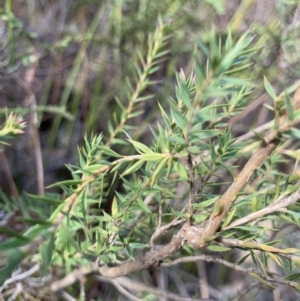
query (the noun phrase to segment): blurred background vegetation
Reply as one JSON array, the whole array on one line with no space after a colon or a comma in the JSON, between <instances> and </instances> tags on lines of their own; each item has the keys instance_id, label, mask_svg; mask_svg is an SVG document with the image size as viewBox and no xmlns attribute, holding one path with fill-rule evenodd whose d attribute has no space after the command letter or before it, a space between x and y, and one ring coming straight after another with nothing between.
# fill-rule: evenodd
<instances>
[{"instance_id":1,"label":"blurred background vegetation","mask_svg":"<svg viewBox=\"0 0 300 301\"><path fill-rule=\"evenodd\" d=\"M188 74L195 58L204 64L205 60L195 50L209 44L211 35L219 36L221 40L230 31L234 40L250 29L255 35L255 46L258 50L248 69L243 71L243 77L252 79L256 84L253 100L246 115L236 116L234 131L239 134L247 132L249 128L264 124L271 118L269 110L261 105L273 103L264 91L263 74L267 77L275 89L280 92L296 82L300 75L300 6L297 0L104 0L48 0L44 1L0 0L0 118L4 118L10 110L21 114L27 123L25 134L0 152L0 182L2 201L7 197L18 200L23 192L43 194L45 186L71 177L65 164L74 164L78 161L77 148L83 141L84 134L100 133L109 134L110 121L115 122L119 119L120 110L117 100L126 107L130 93L128 82L132 84L136 81L134 66L140 65L140 58L147 55L148 37L155 29L159 15L167 25L165 31L169 36L165 48L168 53L163 58L157 71L150 76L155 84L147 86L141 95L150 98L139 107L144 113L130 120L132 138L147 143L151 136L147 129L150 124L155 124L157 120L158 102L167 107L167 100L174 95L175 75L181 68ZM116 144L114 148L118 153L127 154L131 151L126 145ZM50 189L46 193L58 192Z\"/></svg>"}]
</instances>

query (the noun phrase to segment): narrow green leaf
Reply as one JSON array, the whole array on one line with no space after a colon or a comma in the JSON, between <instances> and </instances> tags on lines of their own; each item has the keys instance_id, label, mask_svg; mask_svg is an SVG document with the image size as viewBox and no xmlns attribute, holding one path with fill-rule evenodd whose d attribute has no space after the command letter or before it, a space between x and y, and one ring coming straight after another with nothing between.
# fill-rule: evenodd
<instances>
[{"instance_id":1,"label":"narrow green leaf","mask_svg":"<svg viewBox=\"0 0 300 301\"><path fill-rule=\"evenodd\" d=\"M42 276L43 276L47 275L48 271L48 268L50 264L52 257L53 250L55 245L54 244L54 234L52 233L44 245L41 246L41 266L41 270Z\"/></svg>"},{"instance_id":2,"label":"narrow green leaf","mask_svg":"<svg viewBox=\"0 0 300 301\"><path fill-rule=\"evenodd\" d=\"M112 202L111 211L113 217L118 214L118 204L116 196L115 195Z\"/></svg>"},{"instance_id":3,"label":"narrow green leaf","mask_svg":"<svg viewBox=\"0 0 300 301\"><path fill-rule=\"evenodd\" d=\"M125 245L124 248L128 256L133 260L135 260L134 256L129 246L127 245Z\"/></svg>"},{"instance_id":4,"label":"narrow green leaf","mask_svg":"<svg viewBox=\"0 0 300 301\"><path fill-rule=\"evenodd\" d=\"M300 139L300 130L297 128L293 127L291 130L291 132L294 138Z\"/></svg>"},{"instance_id":5,"label":"narrow green leaf","mask_svg":"<svg viewBox=\"0 0 300 301\"><path fill-rule=\"evenodd\" d=\"M142 211L146 212L147 213L152 213L148 206L144 203L141 199L137 198L137 202Z\"/></svg>"},{"instance_id":6,"label":"narrow green leaf","mask_svg":"<svg viewBox=\"0 0 300 301\"><path fill-rule=\"evenodd\" d=\"M277 98L276 93L271 85L265 76L264 77L264 85L267 92L274 101Z\"/></svg>"},{"instance_id":7,"label":"narrow green leaf","mask_svg":"<svg viewBox=\"0 0 300 301\"><path fill-rule=\"evenodd\" d=\"M76 185L80 185L82 182L82 180L66 180L64 181L60 181L62 182L55 183L51 185L47 186L47 188L51 188L63 186L64 185L69 186Z\"/></svg>"},{"instance_id":8,"label":"narrow green leaf","mask_svg":"<svg viewBox=\"0 0 300 301\"><path fill-rule=\"evenodd\" d=\"M0 271L0 286L11 276L13 272L17 267L20 263L23 257L23 256L22 252L18 249L13 249L2 253L0 256L1 256L1 260L5 260L6 262L5 266Z\"/></svg>"},{"instance_id":9,"label":"narrow green leaf","mask_svg":"<svg viewBox=\"0 0 300 301\"><path fill-rule=\"evenodd\" d=\"M140 160L138 161L126 169L121 175L121 177L122 177L131 173L132 173L141 168L141 167L145 162L146 161Z\"/></svg>"},{"instance_id":10,"label":"narrow green leaf","mask_svg":"<svg viewBox=\"0 0 300 301\"><path fill-rule=\"evenodd\" d=\"M190 135L193 134L193 136L197 136L198 140L202 140L214 137L220 134L220 130L213 129L209 130L198 130L196 127L198 126L196 125L194 126L193 126L189 133Z\"/></svg>"},{"instance_id":11,"label":"narrow green leaf","mask_svg":"<svg viewBox=\"0 0 300 301\"><path fill-rule=\"evenodd\" d=\"M210 214L198 214L194 217L194 221L197 223L203 222L205 220L209 218Z\"/></svg>"},{"instance_id":12,"label":"narrow green leaf","mask_svg":"<svg viewBox=\"0 0 300 301\"><path fill-rule=\"evenodd\" d=\"M162 106L161 106L159 102L158 101L158 105L160 109L160 111L164 120L166 125L169 126L171 122L169 116L164 110Z\"/></svg>"},{"instance_id":13,"label":"narrow green leaf","mask_svg":"<svg viewBox=\"0 0 300 301\"><path fill-rule=\"evenodd\" d=\"M139 156L140 161L141 160L148 161L157 161L162 159L165 158L165 154L157 153L149 153L147 154L143 154Z\"/></svg>"},{"instance_id":14,"label":"narrow green leaf","mask_svg":"<svg viewBox=\"0 0 300 301\"><path fill-rule=\"evenodd\" d=\"M191 146L187 148L187 151L191 154L200 154L201 152L201 150L196 146Z\"/></svg>"},{"instance_id":15,"label":"narrow green leaf","mask_svg":"<svg viewBox=\"0 0 300 301\"><path fill-rule=\"evenodd\" d=\"M183 165L179 162L175 162L174 165L174 167L179 176L183 179L188 179L188 176L186 171Z\"/></svg>"},{"instance_id":16,"label":"narrow green leaf","mask_svg":"<svg viewBox=\"0 0 300 301\"><path fill-rule=\"evenodd\" d=\"M211 245L206 248L212 251L219 252L225 252L230 250L232 249L227 247L215 245Z\"/></svg>"},{"instance_id":17,"label":"narrow green leaf","mask_svg":"<svg viewBox=\"0 0 300 301\"><path fill-rule=\"evenodd\" d=\"M153 153L153 151L145 145L137 141L133 141L135 140L128 139L129 142L132 143L136 150L140 153Z\"/></svg>"},{"instance_id":18,"label":"narrow green leaf","mask_svg":"<svg viewBox=\"0 0 300 301\"><path fill-rule=\"evenodd\" d=\"M142 110L138 110L140 111L131 112L133 113L128 114L128 119L131 118L133 118L141 115L145 112Z\"/></svg>"},{"instance_id":19,"label":"narrow green leaf","mask_svg":"<svg viewBox=\"0 0 300 301\"><path fill-rule=\"evenodd\" d=\"M258 227L244 226L239 226L236 228L241 229L246 231L255 232L260 231L264 229L262 227Z\"/></svg>"},{"instance_id":20,"label":"narrow green leaf","mask_svg":"<svg viewBox=\"0 0 300 301\"><path fill-rule=\"evenodd\" d=\"M296 284L298 285L294 286L294 287L300 294L300 284ZM299 301L299 300L300 299L296 300Z\"/></svg>"},{"instance_id":21,"label":"narrow green leaf","mask_svg":"<svg viewBox=\"0 0 300 301\"><path fill-rule=\"evenodd\" d=\"M131 242L130 244L129 242L129 247L136 249L142 249L147 248L150 246L147 244L141 243Z\"/></svg>"},{"instance_id":22,"label":"narrow green leaf","mask_svg":"<svg viewBox=\"0 0 300 301\"><path fill-rule=\"evenodd\" d=\"M58 205L62 203L64 201L62 200L56 199L49 197L38 195L27 194L30 198L41 201L47 203L55 205Z\"/></svg>"},{"instance_id":23,"label":"narrow green leaf","mask_svg":"<svg viewBox=\"0 0 300 301\"><path fill-rule=\"evenodd\" d=\"M86 166L83 168L82 167L82 171L93 174L93 173L97 172L103 168L106 167L108 167L102 164L92 164L94 165Z\"/></svg>"},{"instance_id":24,"label":"narrow green leaf","mask_svg":"<svg viewBox=\"0 0 300 301\"><path fill-rule=\"evenodd\" d=\"M153 98L153 95L149 94L151 95L142 96L138 97L135 102L141 102L146 101Z\"/></svg>"},{"instance_id":25,"label":"narrow green leaf","mask_svg":"<svg viewBox=\"0 0 300 301\"><path fill-rule=\"evenodd\" d=\"M109 156L110 156L114 157L119 158L123 157L111 149L107 147L103 146L98 146L99 149L103 151L103 153Z\"/></svg>"},{"instance_id":26,"label":"narrow green leaf","mask_svg":"<svg viewBox=\"0 0 300 301\"><path fill-rule=\"evenodd\" d=\"M169 157L168 160L167 166L169 167L167 169L166 176L164 177L168 178L172 170L173 166L173 157Z\"/></svg>"},{"instance_id":27,"label":"narrow green leaf","mask_svg":"<svg viewBox=\"0 0 300 301\"><path fill-rule=\"evenodd\" d=\"M281 267L284 268L284 266L281 258L275 254L270 252L269 254L268 252L268 254L272 260L276 263Z\"/></svg>"},{"instance_id":28,"label":"narrow green leaf","mask_svg":"<svg viewBox=\"0 0 300 301\"><path fill-rule=\"evenodd\" d=\"M226 227L232 220L232 219L234 216L236 212L236 208L237 208L236 206L232 208L232 209L226 217L222 225L222 227Z\"/></svg>"},{"instance_id":29,"label":"narrow green leaf","mask_svg":"<svg viewBox=\"0 0 300 301\"><path fill-rule=\"evenodd\" d=\"M156 184L157 179L162 172L165 168L168 162L169 158L167 157L166 157L160 161L157 166L152 176L151 181L151 186L152 188L155 182Z\"/></svg>"},{"instance_id":30,"label":"narrow green leaf","mask_svg":"<svg viewBox=\"0 0 300 301\"><path fill-rule=\"evenodd\" d=\"M293 120L294 118L294 109L292 105L291 100L285 92L284 96L285 104L288 115L290 120Z\"/></svg>"},{"instance_id":31,"label":"narrow green leaf","mask_svg":"<svg viewBox=\"0 0 300 301\"><path fill-rule=\"evenodd\" d=\"M47 225L49 228L52 224L47 220L43 219L25 218L21 217L17 219L17 221L22 222L24 222L28 224L35 225L39 224L40 225Z\"/></svg>"},{"instance_id":32,"label":"narrow green leaf","mask_svg":"<svg viewBox=\"0 0 300 301\"><path fill-rule=\"evenodd\" d=\"M16 238L20 240L22 240L26 242L26 241L30 241L29 240L26 236L24 236L20 233L9 228L8 227L0 226L0 233L7 235L7 236Z\"/></svg>"},{"instance_id":33,"label":"narrow green leaf","mask_svg":"<svg viewBox=\"0 0 300 301\"><path fill-rule=\"evenodd\" d=\"M283 279L291 281L298 280L300 279L300 273L295 273L291 274L283 278Z\"/></svg>"},{"instance_id":34,"label":"narrow green leaf","mask_svg":"<svg viewBox=\"0 0 300 301\"><path fill-rule=\"evenodd\" d=\"M191 104L191 100L190 98L188 89L185 82L180 77L179 81L180 80L179 88L180 94L180 100L182 100L184 104L185 104L188 109L191 109L192 105Z\"/></svg>"},{"instance_id":35,"label":"narrow green leaf","mask_svg":"<svg viewBox=\"0 0 300 301\"><path fill-rule=\"evenodd\" d=\"M222 210L220 197L219 199L218 197L214 204L213 209L212 215L215 217L221 214Z\"/></svg>"},{"instance_id":36,"label":"narrow green leaf","mask_svg":"<svg viewBox=\"0 0 300 301\"><path fill-rule=\"evenodd\" d=\"M233 48L228 51L222 60L219 67L217 71L217 75L219 75L226 71L231 67L233 66L235 61L241 53L243 49L247 47L251 42L254 39L252 38L247 37L248 33L245 33L240 39L234 46Z\"/></svg>"},{"instance_id":37,"label":"narrow green leaf","mask_svg":"<svg viewBox=\"0 0 300 301\"><path fill-rule=\"evenodd\" d=\"M201 67L201 64L197 62L196 66L195 67L196 80L196 84L200 86L201 85L202 85L204 79L204 75L203 75L204 73Z\"/></svg>"},{"instance_id":38,"label":"narrow green leaf","mask_svg":"<svg viewBox=\"0 0 300 301\"><path fill-rule=\"evenodd\" d=\"M173 106L171 106L171 113L174 120L177 126L183 131L187 128L186 127L187 122L186 118L182 113L178 111L178 109Z\"/></svg>"},{"instance_id":39,"label":"narrow green leaf","mask_svg":"<svg viewBox=\"0 0 300 301\"><path fill-rule=\"evenodd\" d=\"M226 50L228 50L232 48L232 37L231 30L229 30L226 41L225 46Z\"/></svg>"},{"instance_id":40,"label":"narrow green leaf","mask_svg":"<svg viewBox=\"0 0 300 301\"><path fill-rule=\"evenodd\" d=\"M268 287L273 288L271 289L275 289L275 287L270 284L270 283L263 279L259 276L256 274L251 272L251 273L248 274L253 277L253 278L257 280L261 283L267 286Z\"/></svg>"},{"instance_id":41,"label":"narrow green leaf","mask_svg":"<svg viewBox=\"0 0 300 301\"><path fill-rule=\"evenodd\" d=\"M179 211L174 210L171 206L168 205L168 208L169 210L173 215L178 217L182 219L186 219L190 216L187 214L185 214Z\"/></svg>"},{"instance_id":42,"label":"narrow green leaf","mask_svg":"<svg viewBox=\"0 0 300 301\"><path fill-rule=\"evenodd\" d=\"M203 54L204 54L208 59L210 55L209 52L208 48L206 47L200 39L197 39L196 42L196 44Z\"/></svg>"},{"instance_id":43,"label":"narrow green leaf","mask_svg":"<svg viewBox=\"0 0 300 301\"><path fill-rule=\"evenodd\" d=\"M186 145L186 141L182 138L178 136L170 136L172 137L167 137L167 140L173 143L177 143L176 144L185 146Z\"/></svg>"},{"instance_id":44,"label":"narrow green leaf","mask_svg":"<svg viewBox=\"0 0 300 301\"><path fill-rule=\"evenodd\" d=\"M281 253L286 254L290 254L300 252L300 250L296 248L289 248L281 250Z\"/></svg>"},{"instance_id":45,"label":"narrow green leaf","mask_svg":"<svg viewBox=\"0 0 300 301\"><path fill-rule=\"evenodd\" d=\"M200 209L210 206L211 204L215 203L215 202L218 197L214 197L214 198L209 199L205 201L201 201L203 202L193 204L193 207L196 209Z\"/></svg>"}]
</instances>

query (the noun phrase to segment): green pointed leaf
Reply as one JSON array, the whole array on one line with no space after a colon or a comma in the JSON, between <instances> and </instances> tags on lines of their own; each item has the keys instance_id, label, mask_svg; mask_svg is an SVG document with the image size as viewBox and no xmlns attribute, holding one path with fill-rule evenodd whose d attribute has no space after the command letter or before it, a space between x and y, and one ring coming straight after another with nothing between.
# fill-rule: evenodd
<instances>
[{"instance_id":1,"label":"green pointed leaf","mask_svg":"<svg viewBox=\"0 0 300 301\"><path fill-rule=\"evenodd\" d=\"M184 83L183 79L180 79L179 89L180 95L179 93L180 98L189 110L192 106L191 104L191 100L190 98L188 89L185 82Z\"/></svg>"},{"instance_id":2,"label":"green pointed leaf","mask_svg":"<svg viewBox=\"0 0 300 301\"><path fill-rule=\"evenodd\" d=\"M29 241L28 237L25 236L20 233L9 228L8 227L0 226L0 233L7 235L7 236L16 238L20 240L24 240L22 241L27 242Z\"/></svg>"},{"instance_id":3,"label":"green pointed leaf","mask_svg":"<svg viewBox=\"0 0 300 301\"><path fill-rule=\"evenodd\" d=\"M134 249L144 249L149 247L149 245L147 244L141 243L131 242L130 244L129 242L129 247L133 248Z\"/></svg>"},{"instance_id":4,"label":"green pointed leaf","mask_svg":"<svg viewBox=\"0 0 300 301\"><path fill-rule=\"evenodd\" d=\"M142 211L146 212L147 213L152 213L148 206L144 203L141 199L137 198L137 202Z\"/></svg>"},{"instance_id":5,"label":"green pointed leaf","mask_svg":"<svg viewBox=\"0 0 300 301\"><path fill-rule=\"evenodd\" d=\"M67 180L63 181L56 183L53 184L46 187L49 188L60 187L64 185L66 186L79 185L82 183L82 180Z\"/></svg>"},{"instance_id":6,"label":"green pointed leaf","mask_svg":"<svg viewBox=\"0 0 300 301\"><path fill-rule=\"evenodd\" d=\"M208 59L210 55L209 52L208 48L206 47L200 39L198 39L197 41L196 39L196 44L203 54L204 54Z\"/></svg>"},{"instance_id":7,"label":"green pointed leaf","mask_svg":"<svg viewBox=\"0 0 300 301\"><path fill-rule=\"evenodd\" d=\"M139 170L141 167L145 162L146 161L140 160L138 161L126 169L121 175L121 177L125 177L124 176L134 172L137 170Z\"/></svg>"},{"instance_id":8,"label":"green pointed leaf","mask_svg":"<svg viewBox=\"0 0 300 301\"><path fill-rule=\"evenodd\" d=\"M218 197L214 197L214 198L209 199L205 201L201 201L203 202L193 204L193 207L196 209L200 209L210 206L211 204L215 203L215 202Z\"/></svg>"},{"instance_id":9,"label":"green pointed leaf","mask_svg":"<svg viewBox=\"0 0 300 301\"><path fill-rule=\"evenodd\" d=\"M171 143L176 143L176 144L184 146L186 145L186 141L182 138L177 136L170 136L172 137L167 137L168 141L173 142Z\"/></svg>"},{"instance_id":10,"label":"green pointed leaf","mask_svg":"<svg viewBox=\"0 0 300 301\"><path fill-rule=\"evenodd\" d=\"M112 202L111 211L113 217L117 215L118 213L118 204L116 196L115 195Z\"/></svg>"},{"instance_id":11,"label":"green pointed leaf","mask_svg":"<svg viewBox=\"0 0 300 301\"><path fill-rule=\"evenodd\" d=\"M171 113L174 120L177 126L183 131L186 129L187 122L186 118L182 113L178 111L178 109L173 106L171 106Z\"/></svg>"},{"instance_id":12,"label":"green pointed leaf","mask_svg":"<svg viewBox=\"0 0 300 301\"><path fill-rule=\"evenodd\" d=\"M158 101L158 105L161 113L166 125L169 126L171 122L168 115L164 110L160 103Z\"/></svg>"},{"instance_id":13,"label":"green pointed leaf","mask_svg":"<svg viewBox=\"0 0 300 301\"><path fill-rule=\"evenodd\" d=\"M252 42L253 38L249 38L248 35L248 33L245 33L234 46L233 48L228 51L222 60L218 69L217 74L218 75L219 75L226 71L235 64L235 60L238 58L242 51L244 49Z\"/></svg>"},{"instance_id":14,"label":"green pointed leaf","mask_svg":"<svg viewBox=\"0 0 300 301\"><path fill-rule=\"evenodd\" d=\"M149 153L153 153L153 151L145 145L139 142L129 139L127 140L131 143L132 143L136 150L140 153L145 153L143 154Z\"/></svg>"},{"instance_id":15,"label":"green pointed leaf","mask_svg":"<svg viewBox=\"0 0 300 301\"><path fill-rule=\"evenodd\" d=\"M202 222L207 219L209 218L210 214L197 214L194 218L194 222L198 223Z\"/></svg>"},{"instance_id":16,"label":"green pointed leaf","mask_svg":"<svg viewBox=\"0 0 300 301\"><path fill-rule=\"evenodd\" d=\"M139 156L140 161L141 160L148 161L154 161L163 160L161 159L165 158L165 154L157 153L150 153L146 154L143 154Z\"/></svg>"},{"instance_id":17,"label":"green pointed leaf","mask_svg":"<svg viewBox=\"0 0 300 301\"><path fill-rule=\"evenodd\" d=\"M300 293L300 284L298 284L293 287ZM300 299L296 300L299 301L299 300Z\"/></svg>"},{"instance_id":18,"label":"green pointed leaf","mask_svg":"<svg viewBox=\"0 0 300 301\"><path fill-rule=\"evenodd\" d=\"M201 152L201 150L196 146L191 146L187 148L187 151L191 154L200 154Z\"/></svg>"},{"instance_id":19,"label":"green pointed leaf","mask_svg":"<svg viewBox=\"0 0 300 301\"><path fill-rule=\"evenodd\" d=\"M285 92L285 100L286 110L288 114L290 120L293 120L294 118L294 111L293 107L291 103L291 101L287 94Z\"/></svg>"},{"instance_id":20,"label":"green pointed leaf","mask_svg":"<svg viewBox=\"0 0 300 301\"><path fill-rule=\"evenodd\" d=\"M277 98L275 90L273 88L265 76L264 79L264 85L267 92L274 101Z\"/></svg>"},{"instance_id":21,"label":"green pointed leaf","mask_svg":"<svg viewBox=\"0 0 300 301\"><path fill-rule=\"evenodd\" d=\"M291 132L294 138L300 139L300 130L298 128L294 127L291 129Z\"/></svg>"},{"instance_id":22,"label":"green pointed leaf","mask_svg":"<svg viewBox=\"0 0 300 301\"><path fill-rule=\"evenodd\" d=\"M54 243L54 234L52 233L46 242L42 247L41 245L41 270L42 276L43 276L47 275L49 266L52 258L52 254L55 246Z\"/></svg>"},{"instance_id":23,"label":"green pointed leaf","mask_svg":"<svg viewBox=\"0 0 300 301\"><path fill-rule=\"evenodd\" d=\"M64 201L56 198L54 198L43 196L37 195L27 194L30 198L41 201L47 203L54 205L58 205L62 203Z\"/></svg>"},{"instance_id":24,"label":"green pointed leaf","mask_svg":"<svg viewBox=\"0 0 300 301\"><path fill-rule=\"evenodd\" d=\"M86 166L79 171L80 172L82 171L93 174L93 173L97 172L106 167L108 166L101 164L92 164L94 165Z\"/></svg>"},{"instance_id":25,"label":"green pointed leaf","mask_svg":"<svg viewBox=\"0 0 300 301\"><path fill-rule=\"evenodd\" d=\"M235 205L235 208L234 206L226 217L222 225L222 227L226 227L232 220L236 212L237 207Z\"/></svg>"},{"instance_id":26,"label":"green pointed leaf","mask_svg":"<svg viewBox=\"0 0 300 301\"><path fill-rule=\"evenodd\" d=\"M165 168L168 162L169 158L167 157L166 157L160 161L157 166L152 176L151 181L151 186L152 188L155 182L156 184L157 179L162 172Z\"/></svg>"},{"instance_id":27,"label":"green pointed leaf","mask_svg":"<svg viewBox=\"0 0 300 301\"><path fill-rule=\"evenodd\" d=\"M17 267L20 263L23 257L23 256L22 252L18 249L13 249L2 253L0 256L2 259L0 260L5 260L6 264L5 265L0 271L0 286L9 278L10 278L13 272Z\"/></svg>"},{"instance_id":28,"label":"green pointed leaf","mask_svg":"<svg viewBox=\"0 0 300 301\"><path fill-rule=\"evenodd\" d=\"M204 73L201 67L201 64L199 63L197 63L195 68L196 80L197 85L202 85L204 77L203 73Z\"/></svg>"},{"instance_id":29,"label":"green pointed leaf","mask_svg":"<svg viewBox=\"0 0 300 301\"><path fill-rule=\"evenodd\" d=\"M281 258L277 255L272 253L268 253L268 254L272 260L276 263L281 267L284 268L284 266Z\"/></svg>"},{"instance_id":30,"label":"green pointed leaf","mask_svg":"<svg viewBox=\"0 0 300 301\"><path fill-rule=\"evenodd\" d=\"M178 217L182 219L186 219L189 218L189 214L183 213L179 211L174 210L171 206L168 205L168 208L169 210L173 215Z\"/></svg>"},{"instance_id":31,"label":"green pointed leaf","mask_svg":"<svg viewBox=\"0 0 300 301\"><path fill-rule=\"evenodd\" d=\"M174 165L174 167L179 176L183 179L188 179L188 176L186 171L183 165L179 162L175 162Z\"/></svg>"},{"instance_id":32,"label":"green pointed leaf","mask_svg":"<svg viewBox=\"0 0 300 301\"><path fill-rule=\"evenodd\" d=\"M261 277L256 274L251 272L251 273L248 274L253 277L253 278L257 280L261 283L267 286L268 287L273 288L271 289L275 289L275 287L265 280L261 278Z\"/></svg>"},{"instance_id":33,"label":"green pointed leaf","mask_svg":"<svg viewBox=\"0 0 300 301\"><path fill-rule=\"evenodd\" d=\"M219 252L224 252L229 251L232 249L227 247L215 245L211 245L206 248L212 251Z\"/></svg>"},{"instance_id":34,"label":"green pointed leaf","mask_svg":"<svg viewBox=\"0 0 300 301\"><path fill-rule=\"evenodd\" d=\"M212 215L215 217L221 214L222 210L220 197L219 199L218 197L214 204L213 209Z\"/></svg>"},{"instance_id":35,"label":"green pointed leaf","mask_svg":"<svg viewBox=\"0 0 300 301\"><path fill-rule=\"evenodd\" d=\"M283 278L283 279L291 281L298 280L300 279L300 273L295 273L291 274Z\"/></svg>"},{"instance_id":36,"label":"green pointed leaf","mask_svg":"<svg viewBox=\"0 0 300 301\"><path fill-rule=\"evenodd\" d=\"M121 158L123 157L111 149L107 147L103 146L98 146L99 149L102 150L103 153L109 156L115 157L117 158Z\"/></svg>"}]
</instances>

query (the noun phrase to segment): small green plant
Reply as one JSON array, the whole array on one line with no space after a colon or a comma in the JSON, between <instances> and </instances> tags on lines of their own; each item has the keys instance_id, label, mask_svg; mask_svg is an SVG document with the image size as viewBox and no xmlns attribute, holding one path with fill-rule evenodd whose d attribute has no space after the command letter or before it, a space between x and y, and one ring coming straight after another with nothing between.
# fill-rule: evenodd
<instances>
[{"instance_id":1,"label":"small green plant","mask_svg":"<svg viewBox=\"0 0 300 301\"><path fill-rule=\"evenodd\" d=\"M117 287L133 289L135 299L138 291L146 292L145 298L158 295L179 300L176 292L169 293L130 281L124 277L158 266L169 267L180 263L204 261L217 263L249 275L255 284L259 283L269 289L276 289L276 284L284 284L300 292L300 284L298 280L300 259L299 250L286 240L278 240L275 235L282 223L299 226L299 176L296 169L299 158L298 143L299 131L295 126L300 120L298 82L279 95L265 77L264 86L274 105L269 107L275 119L263 128L258 128L241 135L236 132L232 120L251 103L251 94L256 85L244 76L245 72L251 65L251 57L258 50L253 46L255 37L249 31L235 41L230 32L223 40L211 32L206 43L198 39L193 71L188 75L183 71L178 73L174 99L170 99L167 105L158 103L161 114L156 124L149 126L152 136L151 143L134 140L131 135L138 129L130 124L130 119L144 114L143 105L149 98L145 89L154 84L151 80L151 75L158 70L162 58L167 52L165 26L160 19L156 29L149 39L149 49L145 58L140 52L140 64L135 65L136 75L133 81L128 81L127 105L117 99L120 114L115 114L108 126L109 136L95 135L85 136L85 146L78 149L79 157L78 166L69 166L73 179L51 185L63 188L65 198L34 197L50 204L55 208L46 222L38 221L23 234L9 232L13 237L0 245L2 264L0 279L2 291L14 282L5 282L19 265L37 263L40 273L36 278L48 284L39 297L64 291L83 300L90 284L83 285L82 279L92 275L101 281L110 283ZM243 257L233 262L217 255L221 253L231 254L236 249L244 250ZM288 162L295 165L294 171L285 173L278 168ZM132 149L132 155L126 155L116 149L120 144ZM271 262L281 268L280 274L268 270ZM245 262L250 257L253 265L250 269ZM80 294L74 284L77 280L81 285ZM196 291L195 297L202 295L203 291Z\"/></svg>"},{"instance_id":2,"label":"small green plant","mask_svg":"<svg viewBox=\"0 0 300 301\"><path fill-rule=\"evenodd\" d=\"M0 144L5 145L8 143L3 140L10 139L16 135L22 134L25 126L25 122L24 122L22 117L17 115L13 113L10 113L7 117L4 124L0 130Z\"/></svg>"}]
</instances>

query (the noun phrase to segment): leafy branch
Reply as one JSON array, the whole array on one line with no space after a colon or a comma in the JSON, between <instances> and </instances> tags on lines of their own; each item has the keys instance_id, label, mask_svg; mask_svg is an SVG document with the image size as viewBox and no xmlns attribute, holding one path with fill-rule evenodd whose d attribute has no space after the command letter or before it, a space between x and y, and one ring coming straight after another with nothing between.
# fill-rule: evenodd
<instances>
[{"instance_id":1,"label":"leafy branch","mask_svg":"<svg viewBox=\"0 0 300 301\"><path fill-rule=\"evenodd\" d=\"M249 48L254 39L250 31L234 42L230 32L224 41L213 34L209 37L209 47L199 40L197 44L203 55L196 59L195 71L188 77L182 70L177 78L176 98L169 101L169 111L159 103L161 118L156 126L150 126L154 141L149 145L133 139L128 132L132 128L126 124L129 119L141 114L137 104L150 98L140 94L152 83L148 77L154 72L166 51L161 51L166 39L163 34L164 26L160 20L153 36L149 41L149 50L146 60L140 57L142 70L136 65L137 78L135 89L128 83L130 92L126 109L119 100L121 117L110 124L110 136L106 139L102 135L85 138L85 147L79 149L79 166L69 166L74 179L52 185L61 187L67 196L65 200L50 198L40 198L55 208L46 223L39 223L22 234L12 233L13 239L4 242L0 247L1 254L5 263L0 278L2 283L20 263L23 257L41 248L34 259L40 262L41 275L47 275L50 266L63 267L65 276L51 282L50 291L55 292L70 286L84 277L93 274L114 285L121 291L127 280L116 278L126 276L158 265L169 266L183 262L202 260L214 262L248 274L257 281L272 288L274 283L284 284L300 291L300 287L293 274L282 277L274 275L267 270L266 265L269 259L285 269L282 259L299 266L298 249L276 246L277 241L257 242L253 241L265 238L266 228L258 224L261 219L266 219L272 214L277 219L297 223L299 201L298 179L276 171L276 165L284 161L283 155L295 153L284 149L300 134L294 126L300 121L299 87L292 99L285 93L277 95L266 77L263 85L275 105L269 108L274 112L273 128L263 135L259 132L251 135L251 144L238 137L230 123L231 118L243 111L250 102L251 82L239 75L249 66L249 60L256 49ZM216 257L204 255L186 257L187 253L202 251L225 252L234 248L246 250L260 268L244 268L242 262L232 263ZM110 148L111 144L120 142L117 137L122 129L128 138L122 142L132 147L133 155L123 155ZM123 186L114 190L111 208L106 207L108 194L117 178ZM249 154L251 148L251 156L241 168L239 159ZM158 239L164 235L168 236L159 246ZM275 214L287 212L292 218ZM253 250L260 251L262 259ZM156 290L155 294L162 294Z\"/></svg>"}]
</instances>

